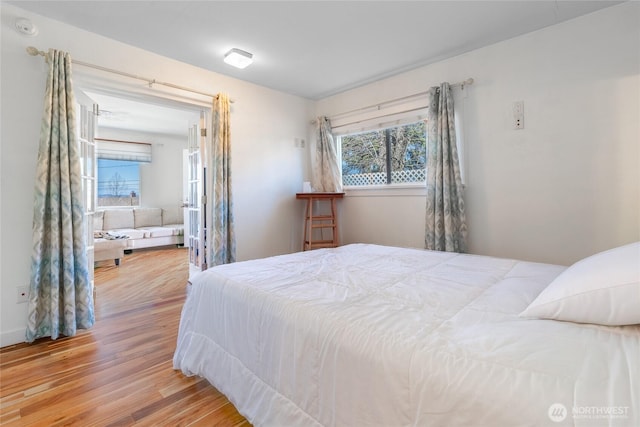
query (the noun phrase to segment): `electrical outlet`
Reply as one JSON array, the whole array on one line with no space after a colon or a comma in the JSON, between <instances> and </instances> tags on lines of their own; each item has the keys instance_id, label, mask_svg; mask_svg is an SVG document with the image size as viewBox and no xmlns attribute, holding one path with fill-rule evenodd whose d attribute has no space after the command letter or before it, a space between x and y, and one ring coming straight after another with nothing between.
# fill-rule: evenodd
<instances>
[{"instance_id":1,"label":"electrical outlet","mask_svg":"<svg viewBox=\"0 0 640 427\"><path fill-rule=\"evenodd\" d=\"M513 105L513 127L515 130L524 129L524 101L516 101Z\"/></svg>"},{"instance_id":2,"label":"electrical outlet","mask_svg":"<svg viewBox=\"0 0 640 427\"><path fill-rule=\"evenodd\" d=\"M17 289L17 303L25 303L28 301L29 293L29 287L27 286L18 286Z\"/></svg>"}]
</instances>

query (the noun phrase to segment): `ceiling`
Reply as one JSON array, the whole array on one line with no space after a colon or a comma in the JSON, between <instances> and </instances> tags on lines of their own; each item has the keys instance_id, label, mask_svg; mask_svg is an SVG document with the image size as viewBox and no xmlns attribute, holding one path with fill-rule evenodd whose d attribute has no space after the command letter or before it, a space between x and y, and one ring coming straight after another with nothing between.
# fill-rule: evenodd
<instances>
[{"instance_id":1,"label":"ceiling","mask_svg":"<svg viewBox=\"0 0 640 427\"><path fill-rule=\"evenodd\" d=\"M310 99L320 99L386 77L560 22L616 4L621 1L538 1L527 1L222 1L7 1L21 8L146 50L209 70ZM224 53L234 47L254 53L254 63L244 70L238 70L223 62Z\"/></svg>"},{"instance_id":2,"label":"ceiling","mask_svg":"<svg viewBox=\"0 0 640 427\"><path fill-rule=\"evenodd\" d=\"M86 91L86 95L99 105L98 128L98 136L112 135L108 131L113 129L164 135L178 136L182 139L187 138L189 126L199 121L199 113L192 110L177 109L170 106L147 103L104 94L104 93Z\"/></svg>"},{"instance_id":3,"label":"ceiling","mask_svg":"<svg viewBox=\"0 0 640 427\"><path fill-rule=\"evenodd\" d=\"M21 0L5 2L35 13L171 58L219 73L309 99L317 100L377 80L551 25L616 4L620 1L354 1L54 1L35 1ZM102 111L97 129L109 128L185 136L189 122L195 121L193 111L183 111L167 106L153 105L92 92ZM254 54L254 63L244 70L236 69L223 62L223 55L234 46Z\"/></svg>"}]
</instances>

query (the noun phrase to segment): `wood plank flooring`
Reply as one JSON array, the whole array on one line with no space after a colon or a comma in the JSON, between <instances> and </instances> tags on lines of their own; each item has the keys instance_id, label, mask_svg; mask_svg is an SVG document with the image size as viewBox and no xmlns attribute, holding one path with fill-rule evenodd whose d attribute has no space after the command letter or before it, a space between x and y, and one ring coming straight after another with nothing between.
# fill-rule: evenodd
<instances>
[{"instance_id":1,"label":"wood plank flooring","mask_svg":"<svg viewBox=\"0 0 640 427\"><path fill-rule=\"evenodd\" d=\"M184 301L188 269L186 249L164 249L140 250L125 256L118 268L110 261L99 262L95 271L96 295L96 324L89 330L80 332L74 337L55 340L42 339L33 344L21 344L0 348L0 426L128 426L132 425L155 426L251 426L225 397L204 379L186 377L171 367L181 309Z\"/></svg>"}]
</instances>

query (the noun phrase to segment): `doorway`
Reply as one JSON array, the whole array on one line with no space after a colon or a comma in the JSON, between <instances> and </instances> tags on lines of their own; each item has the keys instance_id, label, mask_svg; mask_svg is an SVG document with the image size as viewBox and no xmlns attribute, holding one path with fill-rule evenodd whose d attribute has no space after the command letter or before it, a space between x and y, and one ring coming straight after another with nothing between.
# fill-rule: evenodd
<instances>
[{"instance_id":1,"label":"doorway","mask_svg":"<svg viewBox=\"0 0 640 427\"><path fill-rule=\"evenodd\" d=\"M210 108L163 98L124 93L115 93L90 87L78 88L99 106L96 127L97 152L98 162L96 198L116 200L116 204L126 201L123 206L113 206L113 208L124 208L130 198L135 203L133 207L148 208L160 208L181 215L184 226L184 258L191 260L189 247L193 241L188 234L188 222L184 220L188 210L190 196L184 184L190 175L189 169L190 165L183 162L183 152L190 147L189 138L192 133L197 132L202 119ZM137 178L117 172L115 183L119 182L117 177L121 178L122 186L131 185L133 189L126 188L126 197L108 197L108 192L113 192L113 185L107 186L108 180L101 180L101 172L116 172L109 169L115 167L117 162L100 162L100 141L115 141L121 144L148 145L150 149L148 161L136 162ZM100 169L100 163L106 164L105 169ZM97 209L106 208L98 203ZM198 268L191 268L193 272Z\"/></svg>"}]
</instances>

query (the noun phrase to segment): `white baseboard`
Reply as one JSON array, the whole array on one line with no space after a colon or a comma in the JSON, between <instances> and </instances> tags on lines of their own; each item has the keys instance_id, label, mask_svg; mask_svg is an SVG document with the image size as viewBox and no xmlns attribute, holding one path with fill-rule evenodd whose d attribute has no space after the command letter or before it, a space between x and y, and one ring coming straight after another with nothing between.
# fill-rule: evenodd
<instances>
[{"instance_id":1,"label":"white baseboard","mask_svg":"<svg viewBox=\"0 0 640 427\"><path fill-rule=\"evenodd\" d=\"M25 342L25 338L26 328L21 328L6 332L0 333L0 347L5 347L7 346Z\"/></svg>"}]
</instances>

